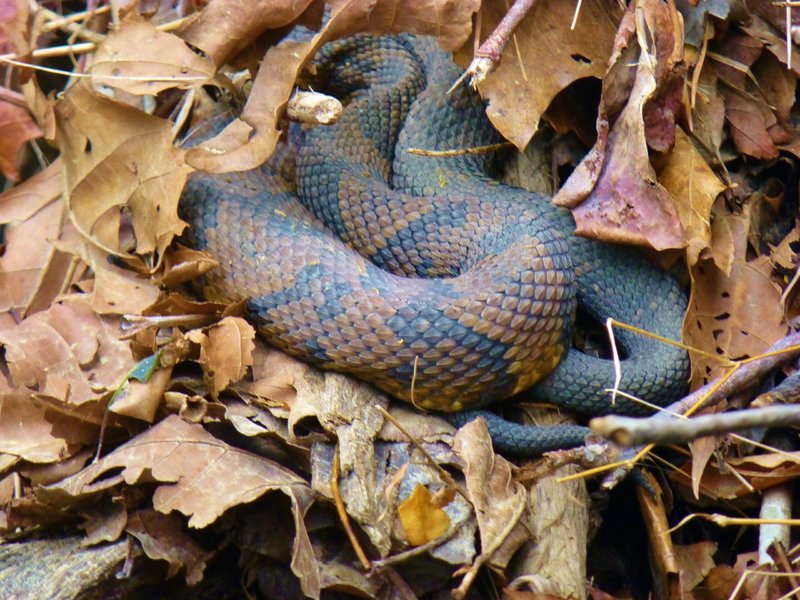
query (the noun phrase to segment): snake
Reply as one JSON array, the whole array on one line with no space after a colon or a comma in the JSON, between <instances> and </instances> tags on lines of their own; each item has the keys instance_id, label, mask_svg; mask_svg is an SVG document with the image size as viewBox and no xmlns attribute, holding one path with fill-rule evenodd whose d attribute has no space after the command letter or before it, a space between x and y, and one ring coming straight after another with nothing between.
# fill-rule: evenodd
<instances>
[{"instance_id":1,"label":"snake","mask_svg":"<svg viewBox=\"0 0 800 600\"><path fill-rule=\"evenodd\" d=\"M649 262L638 250L574 236L574 218L547 197L497 182L492 176L498 159L490 152L458 152L462 149L490 146L503 141L486 117L484 100L465 85L447 93L458 74L450 56L427 38L355 36L324 45L316 59L317 75L327 91L342 98L346 108L337 124L306 130L296 161L296 183L288 182L271 166L221 175L193 172L180 199L180 216L190 225L183 242L207 252L220 264L200 282L202 294L211 301L245 301L248 318L272 345L316 367L349 374L423 410L440 412L457 427L478 416L486 418L495 448L521 457L582 444L588 428L575 425L536 427L510 422L483 407L514 396L529 397L583 414L643 413L642 404L623 397L612 401L607 390L615 384L613 361L571 347L576 311L602 322L610 317L668 339L679 339L687 300L675 279ZM622 353L620 389L653 405L664 406L685 392L689 363L684 349L621 329L614 338Z\"/></svg>"}]
</instances>

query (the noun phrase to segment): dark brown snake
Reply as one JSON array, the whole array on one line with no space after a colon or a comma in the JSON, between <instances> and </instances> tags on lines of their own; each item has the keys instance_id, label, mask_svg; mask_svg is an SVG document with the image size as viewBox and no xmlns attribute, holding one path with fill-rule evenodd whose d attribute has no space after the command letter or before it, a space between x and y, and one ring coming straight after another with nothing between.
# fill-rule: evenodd
<instances>
[{"instance_id":1,"label":"dark brown snake","mask_svg":"<svg viewBox=\"0 0 800 600\"><path fill-rule=\"evenodd\" d=\"M456 75L448 57L423 40L358 37L327 46L320 61L331 91L347 99L349 105L335 126L315 128L307 134L297 162L297 198L283 181L267 169L222 176L194 175L181 202L181 215L191 226L190 243L216 257L221 266L206 277L202 288L208 298L227 301L246 298L250 319L274 346L319 367L349 373L421 408L452 413L493 402L532 388L534 397L585 413L636 412L638 405L623 399L611 408L606 390L613 385L613 364L569 348L576 305L596 319L611 317L668 338L678 339L686 300L676 282L629 249L573 237L574 223L567 211L553 207L546 198L497 183L488 177L493 157L475 154L441 157L411 155L409 147L439 150L478 147L499 141L477 96L462 87L448 96L444 92ZM684 351L622 330L616 337L624 352L622 390L663 406L685 389L688 363ZM519 455L582 442L586 428L533 428L513 425L481 410L490 420L490 430L499 448ZM473 416L469 411L450 419L459 423Z\"/></svg>"}]
</instances>

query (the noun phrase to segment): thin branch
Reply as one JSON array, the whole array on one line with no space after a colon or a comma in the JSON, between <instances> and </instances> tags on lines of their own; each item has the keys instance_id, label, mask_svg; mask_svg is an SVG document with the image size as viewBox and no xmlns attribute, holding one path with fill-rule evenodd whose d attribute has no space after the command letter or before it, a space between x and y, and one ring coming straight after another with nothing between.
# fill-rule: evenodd
<instances>
[{"instance_id":1,"label":"thin branch","mask_svg":"<svg viewBox=\"0 0 800 600\"><path fill-rule=\"evenodd\" d=\"M655 419L651 418L645 419L612 415L592 419L590 423L593 432L624 446L632 446L646 443L661 444L682 444L701 437L740 431L753 427L777 427L800 426L800 405L785 405L751 409L706 415L690 418L680 417Z\"/></svg>"}]
</instances>

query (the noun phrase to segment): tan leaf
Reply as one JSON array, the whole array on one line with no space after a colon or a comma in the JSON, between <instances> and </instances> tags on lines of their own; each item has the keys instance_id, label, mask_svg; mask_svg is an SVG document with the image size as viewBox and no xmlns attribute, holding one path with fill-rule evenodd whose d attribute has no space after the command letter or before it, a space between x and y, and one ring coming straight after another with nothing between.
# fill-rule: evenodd
<instances>
[{"instance_id":1,"label":"tan leaf","mask_svg":"<svg viewBox=\"0 0 800 600\"><path fill-rule=\"evenodd\" d=\"M287 469L267 459L228 445L210 435L200 425L187 423L173 414L72 477L41 490L41 498L62 507L109 490L123 482L129 484L153 482L159 483L153 498L154 507L165 515L176 509L190 518L189 527L205 528L231 507L251 502L269 491L280 491L289 497L292 502L296 528L295 550L312 551L301 519L311 501L311 494L306 482Z\"/></svg>"},{"instance_id":2,"label":"tan leaf","mask_svg":"<svg viewBox=\"0 0 800 600\"><path fill-rule=\"evenodd\" d=\"M215 66L211 59L202 57L190 49L183 40L173 34L160 31L151 23L136 16L131 16L120 24L118 28L112 31L99 46L94 54L90 72L94 77L94 85L105 85L138 95L155 95L169 88L185 88L202 85L214 76Z\"/></svg>"},{"instance_id":3,"label":"tan leaf","mask_svg":"<svg viewBox=\"0 0 800 600\"><path fill-rule=\"evenodd\" d=\"M207 4L201 12L180 29L178 35L193 46L200 49L214 61L217 66L221 66L236 54L249 46L256 38L267 30L283 27L297 19L311 4L311 0L291 1L259 0L244 2L237 0L217 0Z\"/></svg>"},{"instance_id":4,"label":"tan leaf","mask_svg":"<svg viewBox=\"0 0 800 600\"><path fill-rule=\"evenodd\" d=\"M0 393L0 453L17 456L33 463L49 463L59 461L69 454L66 440L52 433L53 423L45 417L46 407L34 399L29 391L21 390Z\"/></svg>"},{"instance_id":5,"label":"tan leaf","mask_svg":"<svg viewBox=\"0 0 800 600\"><path fill-rule=\"evenodd\" d=\"M81 513L85 520L81 526L86 532L87 537L84 543L90 545L116 541L122 535L128 520L128 513L125 506L120 502L109 501L104 503L95 503Z\"/></svg>"},{"instance_id":6,"label":"tan leaf","mask_svg":"<svg viewBox=\"0 0 800 600\"><path fill-rule=\"evenodd\" d=\"M74 256L55 247L53 241L63 237L74 236L74 228L66 226L66 234L62 231L63 223L64 205L61 199L60 160L19 185L0 195L0 223L5 223L5 250L0 257L0 311L13 310L19 317L45 308L69 285L67 279L73 274Z\"/></svg>"},{"instance_id":7,"label":"tan leaf","mask_svg":"<svg viewBox=\"0 0 800 600\"><path fill-rule=\"evenodd\" d=\"M100 314L113 314L136 315L141 314L157 302L161 294L160 290L154 282L144 278L135 272L115 265L110 262L105 251L90 243L86 242L79 245L79 250L84 261L91 266L95 275L92 291L92 308Z\"/></svg>"},{"instance_id":8,"label":"tan leaf","mask_svg":"<svg viewBox=\"0 0 800 600\"><path fill-rule=\"evenodd\" d=\"M772 266L767 256L747 261L747 234L749 227L749 205L745 206L742 214L729 214L720 204L715 206L714 233L714 245L716 245L716 231L725 230L724 241L731 240L733 253L728 275L713 260L702 258L691 270L693 285L687 314L684 324L684 339L687 344L723 358L734 360L758 355L786 334L787 328L780 303L781 291L770 277ZM692 361L692 386L696 387L720 374L720 362L704 357L695 355Z\"/></svg>"},{"instance_id":9,"label":"tan leaf","mask_svg":"<svg viewBox=\"0 0 800 600\"><path fill-rule=\"evenodd\" d=\"M494 454L485 421L481 419L476 419L458 430L454 439L453 448L465 462L464 473L470 500L474 507L480 533L482 551L480 561L487 561L506 543L517 545L524 543L526 536L514 535L514 530L522 525L519 521L525 511L527 495L523 486L512 477L511 466L504 458ZM512 555L513 549L504 548L502 554Z\"/></svg>"},{"instance_id":10,"label":"tan leaf","mask_svg":"<svg viewBox=\"0 0 800 600\"><path fill-rule=\"evenodd\" d=\"M488 100L487 116L503 136L523 150L537 130L540 119L556 95L577 80L589 77L602 78L613 44L616 24L622 14L618 3L601 0L593 0L583 3L574 29L570 27L575 6L556 0L538 1L515 30L514 41L506 47L500 63L479 87L482 96ZM508 2L494 1L482 3L478 32L491 32L508 10ZM470 40L458 52L456 59L464 68L473 59L474 41Z\"/></svg>"},{"instance_id":11,"label":"tan leaf","mask_svg":"<svg viewBox=\"0 0 800 600\"><path fill-rule=\"evenodd\" d=\"M243 319L236 317L226 317L218 323L206 329L205 333L195 330L188 333L187 337L201 346L200 361L215 396L230 384L243 378L249 366L253 365L253 357L255 330Z\"/></svg>"},{"instance_id":12,"label":"tan leaf","mask_svg":"<svg viewBox=\"0 0 800 600\"><path fill-rule=\"evenodd\" d=\"M711 244L710 212L715 199L726 187L710 168L695 147L692 141L679 127L676 132L675 147L658 175L660 182L675 201L675 205L688 242L687 259L689 265L695 264L702 250Z\"/></svg>"},{"instance_id":13,"label":"tan leaf","mask_svg":"<svg viewBox=\"0 0 800 600\"><path fill-rule=\"evenodd\" d=\"M3 4L3 10L0 14L0 52L24 55L30 50L30 45L28 28L29 18L29 3L24 0L12 0Z\"/></svg>"},{"instance_id":14,"label":"tan leaf","mask_svg":"<svg viewBox=\"0 0 800 600\"><path fill-rule=\"evenodd\" d=\"M83 235L108 252L122 256L132 256L120 245L120 226L124 215L129 213L136 240L136 253L143 254L156 252L160 255L186 224L177 217L178 200L189 170L183 161L183 151L173 146L170 123L94 93L86 80L81 80L70 88L56 106L58 144L64 158L66 187L71 218Z\"/></svg>"},{"instance_id":15,"label":"tan leaf","mask_svg":"<svg viewBox=\"0 0 800 600\"><path fill-rule=\"evenodd\" d=\"M450 519L431 493L424 485L418 484L413 491L398 507L399 518L408 542L412 546L419 546L434 540L445 533L450 526Z\"/></svg>"},{"instance_id":16,"label":"tan leaf","mask_svg":"<svg viewBox=\"0 0 800 600\"><path fill-rule=\"evenodd\" d=\"M168 251L164 259L164 273L161 277L160 281L163 286L171 287L199 277L220 264L204 252L193 250L179 245L176 249Z\"/></svg>"}]
</instances>

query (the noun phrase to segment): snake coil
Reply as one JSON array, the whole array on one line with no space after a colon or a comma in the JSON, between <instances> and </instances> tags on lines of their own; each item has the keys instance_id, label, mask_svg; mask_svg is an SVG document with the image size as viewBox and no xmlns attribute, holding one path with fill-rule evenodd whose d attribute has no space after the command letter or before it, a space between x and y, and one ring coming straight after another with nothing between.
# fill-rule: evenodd
<instances>
[{"instance_id":1,"label":"snake coil","mask_svg":"<svg viewBox=\"0 0 800 600\"><path fill-rule=\"evenodd\" d=\"M676 283L631 250L574 237L572 216L537 195L497 183L488 177L493 157L485 155L421 156L407 152L411 148L446 150L487 145L499 141L478 96L463 88L448 96L445 89L456 76L448 57L424 39L355 37L326 46L320 60L331 90L348 99L347 109L338 124L308 132L297 161L297 198L280 178L267 169L222 176L194 174L184 192L180 214L192 227L187 241L215 257L221 266L206 277L202 288L208 298L227 301L248 298L248 316L273 345L318 367L349 373L422 408L456 413L451 420L460 424L474 413L458 411L494 402L532 387L536 397L583 413L632 412L639 407L625 399L610 407L606 390L614 380L612 363L569 348L576 304L598 320L612 317L666 337L678 338L686 300ZM621 331L618 338L624 352L622 389L660 405L673 400L685 387L688 363L684 351ZM586 428L523 428L487 414L496 446L511 453L528 454L582 442Z\"/></svg>"}]
</instances>

